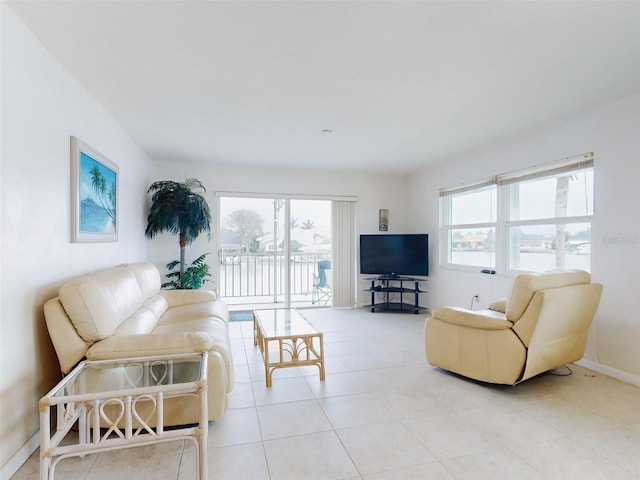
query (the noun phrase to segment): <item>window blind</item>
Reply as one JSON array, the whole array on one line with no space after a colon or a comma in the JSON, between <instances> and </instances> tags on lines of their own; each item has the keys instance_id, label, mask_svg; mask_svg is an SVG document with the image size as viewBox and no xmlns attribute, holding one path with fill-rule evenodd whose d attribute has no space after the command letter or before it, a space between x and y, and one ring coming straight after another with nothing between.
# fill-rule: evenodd
<instances>
[{"instance_id":1,"label":"window blind","mask_svg":"<svg viewBox=\"0 0 640 480\"><path fill-rule=\"evenodd\" d=\"M592 168L594 164L594 152L587 153L578 155L564 159L563 161L540 165L525 169L498 175L469 184L464 184L452 187L441 188L438 194L442 197L479 189L493 185L505 185L529 180L537 178L541 178L584 169Z\"/></svg>"},{"instance_id":2,"label":"window blind","mask_svg":"<svg viewBox=\"0 0 640 480\"><path fill-rule=\"evenodd\" d=\"M502 185L511 184L549 176L553 176L594 167L593 152L586 154L568 159L563 162L556 162L552 165L545 167L534 167L524 170L507 174L497 176L497 184Z\"/></svg>"}]
</instances>

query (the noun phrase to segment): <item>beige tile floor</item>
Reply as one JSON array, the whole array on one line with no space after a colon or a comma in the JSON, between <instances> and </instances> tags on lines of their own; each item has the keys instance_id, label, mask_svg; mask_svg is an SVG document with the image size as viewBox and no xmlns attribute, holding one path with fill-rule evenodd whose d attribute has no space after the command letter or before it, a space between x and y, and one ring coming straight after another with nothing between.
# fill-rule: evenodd
<instances>
[{"instance_id":1,"label":"beige tile floor","mask_svg":"<svg viewBox=\"0 0 640 480\"><path fill-rule=\"evenodd\" d=\"M309 309L300 311L319 330L325 332L327 381L319 382L317 367L276 370L273 387L267 390L259 350L253 346L251 323L231 323L237 379L229 410L220 422L210 424L208 456L210 480L359 479L363 480L462 479L604 479L609 480L640 479L640 389L574 365L570 376L543 375L514 387L480 385L431 367L426 362L423 349L423 315L371 313L364 309ZM190 442L149 446L61 461L56 471L57 480L93 480L120 479L186 480L195 478L195 452ZM12 478L17 480L38 478L38 451Z\"/></svg>"}]
</instances>

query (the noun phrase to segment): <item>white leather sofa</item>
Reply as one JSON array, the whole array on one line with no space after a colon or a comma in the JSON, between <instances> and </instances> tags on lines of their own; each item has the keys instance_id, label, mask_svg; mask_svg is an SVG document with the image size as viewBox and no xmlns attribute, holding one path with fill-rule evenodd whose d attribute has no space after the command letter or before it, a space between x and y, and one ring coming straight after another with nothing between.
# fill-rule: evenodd
<instances>
[{"instance_id":1,"label":"white leather sofa","mask_svg":"<svg viewBox=\"0 0 640 480\"><path fill-rule=\"evenodd\" d=\"M161 275L152 263L141 262L122 265L81 277L63 284L59 289L59 296L46 302L44 309L47 327L57 354L63 374L68 373L81 359L99 360L208 351L208 414L210 422L220 419L226 410L234 382L233 362L228 331L228 311L225 303L217 299L214 292L201 290L161 290ZM195 396L171 399L165 407L165 425L179 425L198 422Z\"/></svg>"},{"instance_id":2,"label":"white leather sofa","mask_svg":"<svg viewBox=\"0 0 640 480\"><path fill-rule=\"evenodd\" d=\"M574 270L520 275L515 279L509 299L493 303L488 310L474 311L456 307L435 308L425 324L425 346L427 359L430 364L470 378L490 383L512 385L561 365L579 360L583 355L586 347L588 332L601 298L602 285L591 282L591 276L587 271Z\"/></svg>"}]
</instances>

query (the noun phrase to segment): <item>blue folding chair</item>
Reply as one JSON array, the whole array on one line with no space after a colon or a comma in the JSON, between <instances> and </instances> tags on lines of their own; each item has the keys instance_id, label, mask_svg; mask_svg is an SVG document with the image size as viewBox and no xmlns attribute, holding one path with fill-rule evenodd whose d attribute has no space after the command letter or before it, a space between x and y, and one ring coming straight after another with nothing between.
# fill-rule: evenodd
<instances>
[{"instance_id":1,"label":"blue folding chair","mask_svg":"<svg viewBox=\"0 0 640 480\"><path fill-rule=\"evenodd\" d=\"M313 280L312 303L315 304L317 303L324 306L329 304L331 297L331 288L327 281L327 273L326 271L331 269L331 262L328 260L318 261L318 273L313 275Z\"/></svg>"}]
</instances>

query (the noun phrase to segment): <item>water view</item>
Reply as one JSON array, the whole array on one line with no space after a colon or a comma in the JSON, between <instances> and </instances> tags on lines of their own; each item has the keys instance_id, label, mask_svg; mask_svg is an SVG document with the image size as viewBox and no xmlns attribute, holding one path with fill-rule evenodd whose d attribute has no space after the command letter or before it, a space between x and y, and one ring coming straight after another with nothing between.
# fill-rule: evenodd
<instances>
[{"instance_id":1,"label":"water view","mask_svg":"<svg viewBox=\"0 0 640 480\"><path fill-rule=\"evenodd\" d=\"M556 252L554 250L546 252L519 252L519 262L511 261L513 269L535 272L541 272L558 268L556 265ZM452 264L470 265L493 268L495 263L495 255L490 252L466 251L454 251L452 254ZM565 256L565 266L562 268L590 270L590 255L579 253L567 253Z\"/></svg>"}]
</instances>

